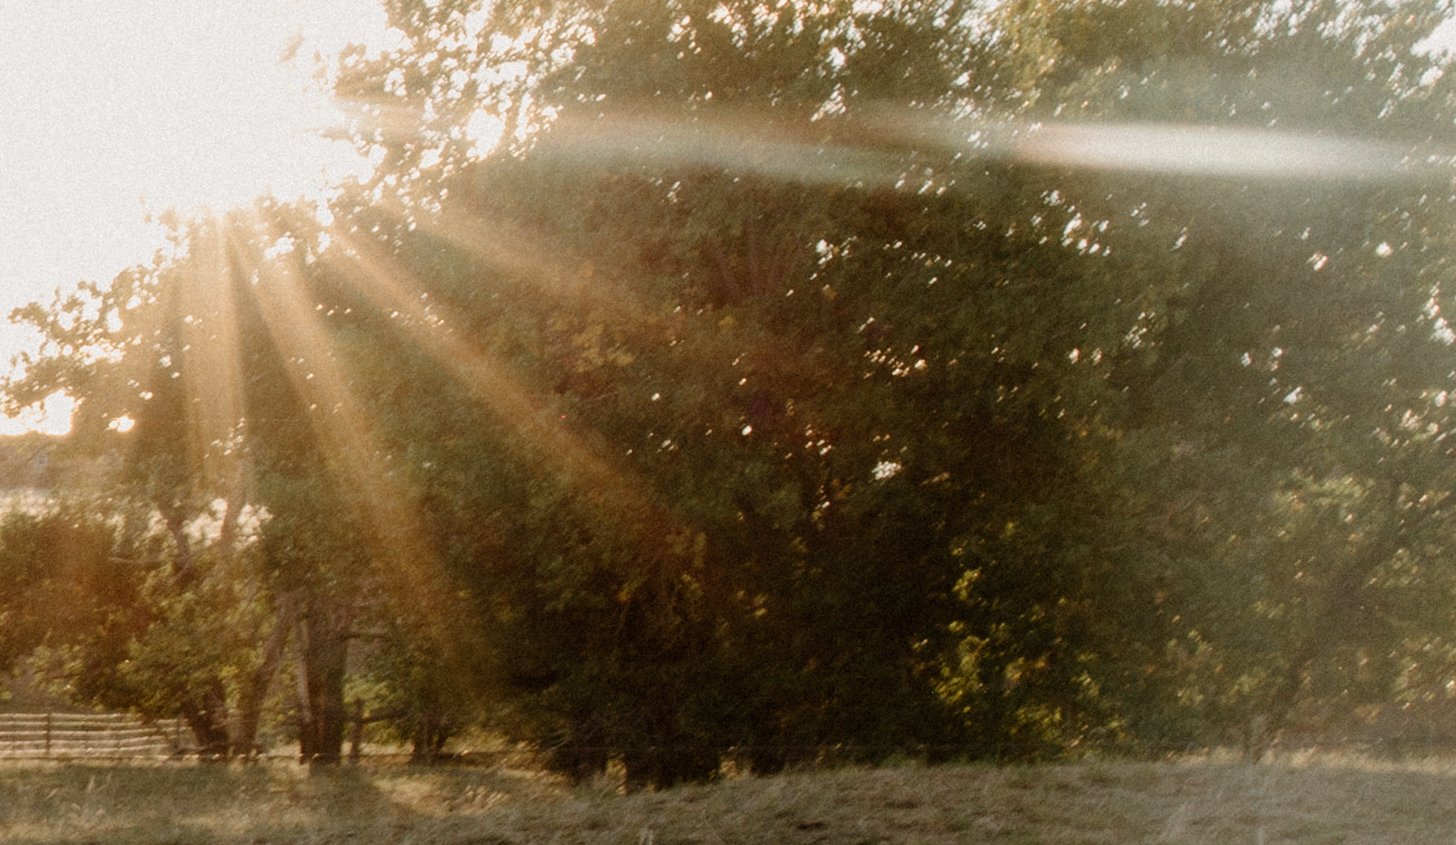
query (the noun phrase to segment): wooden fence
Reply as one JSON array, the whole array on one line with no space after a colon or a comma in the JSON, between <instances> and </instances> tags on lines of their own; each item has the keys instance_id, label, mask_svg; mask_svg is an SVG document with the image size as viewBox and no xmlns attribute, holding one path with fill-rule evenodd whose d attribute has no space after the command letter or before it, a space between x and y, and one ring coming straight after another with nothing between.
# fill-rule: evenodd
<instances>
[{"instance_id":1,"label":"wooden fence","mask_svg":"<svg viewBox=\"0 0 1456 845\"><path fill-rule=\"evenodd\" d=\"M144 722L136 717L124 714L22 713L0 713L0 759L56 759L169 757L177 752L179 735L174 727Z\"/></svg>"}]
</instances>

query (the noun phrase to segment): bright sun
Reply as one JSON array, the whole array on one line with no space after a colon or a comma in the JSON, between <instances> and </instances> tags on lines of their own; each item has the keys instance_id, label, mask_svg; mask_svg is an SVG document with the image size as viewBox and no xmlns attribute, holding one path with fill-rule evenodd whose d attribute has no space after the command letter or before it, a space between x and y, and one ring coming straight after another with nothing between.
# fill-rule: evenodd
<instances>
[{"instance_id":1,"label":"bright sun","mask_svg":"<svg viewBox=\"0 0 1456 845\"><path fill-rule=\"evenodd\" d=\"M172 208L186 212L232 207L268 191L284 198L315 194L327 184L366 168L346 143L326 140L318 131L340 122L337 110L311 81L314 53L329 57L347 42L383 47L389 38L382 11L375 0L107 0L57 0L38 4L0 4L0 214L0 313L82 279L104 281L126 265L147 260L162 236L147 216ZM53 411L22 422L0 420L0 432L62 429L63 401ZM7 324L0 328L0 366L27 341L23 333Z\"/></svg>"}]
</instances>

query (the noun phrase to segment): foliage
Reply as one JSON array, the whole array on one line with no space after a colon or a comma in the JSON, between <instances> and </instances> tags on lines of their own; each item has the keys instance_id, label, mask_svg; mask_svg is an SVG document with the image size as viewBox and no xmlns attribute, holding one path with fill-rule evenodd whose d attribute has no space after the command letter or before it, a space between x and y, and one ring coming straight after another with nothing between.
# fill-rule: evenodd
<instances>
[{"instance_id":1,"label":"foliage","mask_svg":"<svg viewBox=\"0 0 1456 845\"><path fill-rule=\"evenodd\" d=\"M343 186L329 209L264 203L224 220L179 227L175 255L21 313L47 340L9 394L21 404L64 388L81 399L77 437L99 443L112 420L135 419L117 489L158 516L172 573L137 589L168 596L133 661L174 667L189 687L231 682L258 700L290 637L307 693L299 703L304 756L338 759L350 641L367 631L376 704L432 755L448 729L476 718L544 749L554 766L584 779L620 761L633 787L715 777L727 759L763 771L825 756L874 761L898 753L1029 758L1098 743L1153 750L1242 739L1255 752L1281 731L1324 726L1435 688L1451 675L1448 445L1452 333L1444 318L1452 203L1435 132L1453 112L1450 64L1420 48L1443 12L1424 3L1012 2L981 10L960 2L394 2L386 5L406 45L385 55L346 54L335 88L353 107L355 141L381 163L371 182ZM202 626L245 583L259 586L242 639L192 654L168 633ZM185 528L216 501L262 515L255 550L223 540L193 553ZM484 113L504 129L490 151L475 142ZM19 652L29 627L3 625Z\"/></svg>"}]
</instances>

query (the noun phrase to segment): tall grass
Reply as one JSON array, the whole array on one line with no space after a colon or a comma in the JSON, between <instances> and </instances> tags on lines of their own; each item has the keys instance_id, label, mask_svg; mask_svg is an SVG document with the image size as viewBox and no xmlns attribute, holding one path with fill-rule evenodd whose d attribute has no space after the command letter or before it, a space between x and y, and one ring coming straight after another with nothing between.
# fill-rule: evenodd
<instances>
[{"instance_id":1,"label":"tall grass","mask_svg":"<svg viewBox=\"0 0 1456 845\"><path fill-rule=\"evenodd\" d=\"M501 769L368 767L313 774L293 765L228 766L17 763L0 765L0 842L28 845L43 843L406 843L452 845L505 845L509 843L618 843L664 845L731 843L1193 842L1400 843L1451 842L1456 832L1456 760L1397 763L1311 754L1260 765L1206 758L1167 762L1086 761L1062 765L907 767L806 772L771 778L739 778L708 786L623 796L607 781L572 789L539 774Z\"/></svg>"}]
</instances>

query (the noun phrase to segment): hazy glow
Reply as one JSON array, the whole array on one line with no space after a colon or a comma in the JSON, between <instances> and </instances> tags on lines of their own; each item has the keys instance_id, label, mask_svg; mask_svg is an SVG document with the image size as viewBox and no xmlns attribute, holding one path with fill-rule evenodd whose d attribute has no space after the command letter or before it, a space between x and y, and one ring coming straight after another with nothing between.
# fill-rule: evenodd
<instances>
[{"instance_id":1,"label":"hazy glow","mask_svg":"<svg viewBox=\"0 0 1456 845\"><path fill-rule=\"evenodd\" d=\"M82 279L105 280L124 267L147 259L161 243L162 230L145 217L167 210L223 209L269 191L287 197L317 193L329 181L363 169L347 144L323 139L317 131L339 122L337 111L326 97L309 87L315 52L327 58L351 40L376 47L388 42L382 9L372 0L215 0L203 4L187 0L58 0L37 4L0 4L0 180L0 313ZM8 360L28 339L8 322L0 327L0 361Z\"/></svg>"}]
</instances>

